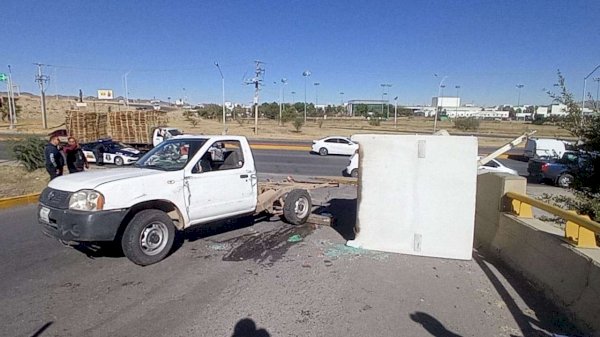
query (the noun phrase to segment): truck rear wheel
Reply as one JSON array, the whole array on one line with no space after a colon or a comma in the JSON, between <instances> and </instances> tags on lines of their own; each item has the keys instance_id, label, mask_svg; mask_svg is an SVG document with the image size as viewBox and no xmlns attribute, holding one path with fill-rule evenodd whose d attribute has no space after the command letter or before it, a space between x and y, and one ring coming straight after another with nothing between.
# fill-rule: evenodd
<instances>
[{"instance_id":1,"label":"truck rear wheel","mask_svg":"<svg viewBox=\"0 0 600 337\"><path fill-rule=\"evenodd\" d=\"M557 180L557 184L559 187L568 188L573 183L574 177L570 174L566 173L562 173Z\"/></svg>"},{"instance_id":2,"label":"truck rear wheel","mask_svg":"<svg viewBox=\"0 0 600 337\"><path fill-rule=\"evenodd\" d=\"M131 261L139 265L144 266L156 263L165 258L171 249L174 241L175 231L174 225L171 219L165 212L154 209L142 210L134 216L127 226L123 234L121 241L121 246L126 257Z\"/></svg>"},{"instance_id":3,"label":"truck rear wheel","mask_svg":"<svg viewBox=\"0 0 600 337\"><path fill-rule=\"evenodd\" d=\"M296 189L289 192L285 198L284 202L283 213L285 220L289 223L295 225L299 225L305 223L312 211L312 203L310 195L306 190L300 189Z\"/></svg>"}]
</instances>

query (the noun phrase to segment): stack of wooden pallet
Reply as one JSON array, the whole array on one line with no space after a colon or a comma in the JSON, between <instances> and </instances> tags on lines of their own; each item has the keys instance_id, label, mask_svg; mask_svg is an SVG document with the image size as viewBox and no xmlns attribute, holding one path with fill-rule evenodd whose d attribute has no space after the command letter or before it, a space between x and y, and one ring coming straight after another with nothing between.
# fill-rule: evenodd
<instances>
[{"instance_id":1,"label":"stack of wooden pallet","mask_svg":"<svg viewBox=\"0 0 600 337\"><path fill-rule=\"evenodd\" d=\"M108 136L107 129L107 117L106 113L100 113L75 110L66 111L66 128L69 135L78 139L78 141L82 143L95 141L101 138L104 138Z\"/></svg>"},{"instance_id":2,"label":"stack of wooden pallet","mask_svg":"<svg viewBox=\"0 0 600 337\"><path fill-rule=\"evenodd\" d=\"M108 120L111 136L114 140L118 140L125 143L140 143L149 144L152 142L151 137L151 133L155 127L167 125L167 116L165 112L155 111L117 111L117 112L108 112Z\"/></svg>"}]
</instances>

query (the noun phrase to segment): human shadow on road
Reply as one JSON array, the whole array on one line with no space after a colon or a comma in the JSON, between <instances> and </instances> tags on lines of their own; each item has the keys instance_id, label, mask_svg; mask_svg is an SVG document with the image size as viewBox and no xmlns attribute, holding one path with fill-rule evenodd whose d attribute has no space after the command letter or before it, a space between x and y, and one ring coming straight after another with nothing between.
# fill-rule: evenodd
<instances>
[{"instance_id":1,"label":"human shadow on road","mask_svg":"<svg viewBox=\"0 0 600 337\"><path fill-rule=\"evenodd\" d=\"M269 337L271 336L266 329L260 328L262 329L257 329L256 323L252 319L246 318L238 321L234 328L234 331L232 337Z\"/></svg>"},{"instance_id":2,"label":"human shadow on road","mask_svg":"<svg viewBox=\"0 0 600 337\"><path fill-rule=\"evenodd\" d=\"M410 314L410 318L415 322L420 324L426 330L432 335L438 337L461 337L461 335L456 334L446 329L444 325L438 320L434 317L426 313L422 312L415 312Z\"/></svg>"},{"instance_id":3,"label":"human shadow on road","mask_svg":"<svg viewBox=\"0 0 600 337\"><path fill-rule=\"evenodd\" d=\"M41 336L43 332L49 328L54 322L52 321L50 321L46 323L41 327L34 333L29 337L37 337Z\"/></svg>"},{"instance_id":4,"label":"human shadow on road","mask_svg":"<svg viewBox=\"0 0 600 337\"><path fill-rule=\"evenodd\" d=\"M521 332L525 336L538 336L545 337L554 336L554 332L563 335L576 336L583 335L569 320L554 304L544 297L543 293L521 278L516 277L514 272L507 270L502 262L489 258L474 250L473 257L501 297L507 308L511 313ZM522 311L506 287L502 282L494 273L488 264L494 265L510 285L518 294L530 309L535 313L535 317Z\"/></svg>"},{"instance_id":5,"label":"human shadow on road","mask_svg":"<svg viewBox=\"0 0 600 337\"><path fill-rule=\"evenodd\" d=\"M320 214L329 213L334 219L332 227L335 230L346 240L355 240L355 230L357 210L357 198L349 199L345 199L335 198L328 201L328 205L317 208L314 213Z\"/></svg>"}]
</instances>

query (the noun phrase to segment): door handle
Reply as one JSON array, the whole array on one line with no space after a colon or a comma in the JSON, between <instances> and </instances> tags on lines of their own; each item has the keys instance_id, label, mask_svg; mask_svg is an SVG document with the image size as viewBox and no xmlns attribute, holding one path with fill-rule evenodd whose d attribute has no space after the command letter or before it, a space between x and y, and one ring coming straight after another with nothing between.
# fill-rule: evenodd
<instances>
[{"instance_id":1,"label":"door handle","mask_svg":"<svg viewBox=\"0 0 600 337\"><path fill-rule=\"evenodd\" d=\"M244 174L240 175L240 178L248 178L248 175L247 174Z\"/></svg>"}]
</instances>

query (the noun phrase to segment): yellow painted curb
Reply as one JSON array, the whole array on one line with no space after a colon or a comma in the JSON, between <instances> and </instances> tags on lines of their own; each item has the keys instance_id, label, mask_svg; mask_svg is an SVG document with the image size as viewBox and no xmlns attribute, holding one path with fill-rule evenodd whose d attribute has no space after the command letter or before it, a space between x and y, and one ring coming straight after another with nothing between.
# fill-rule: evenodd
<instances>
[{"instance_id":1,"label":"yellow painted curb","mask_svg":"<svg viewBox=\"0 0 600 337\"><path fill-rule=\"evenodd\" d=\"M300 151L310 151L311 147L309 146L295 145L273 145L259 144L255 144L250 146L252 149L265 150L279 150Z\"/></svg>"},{"instance_id":2,"label":"yellow painted curb","mask_svg":"<svg viewBox=\"0 0 600 337\"><path fill-rule=\"evenodd\" d=\"M32 203L37 203L40 195L42 193L32 193L34 194L29 194L20 196L5 198L1 198L0 201L0 209L8 208L16 206L21 205Z\"/></svg>"}]
</instances>

